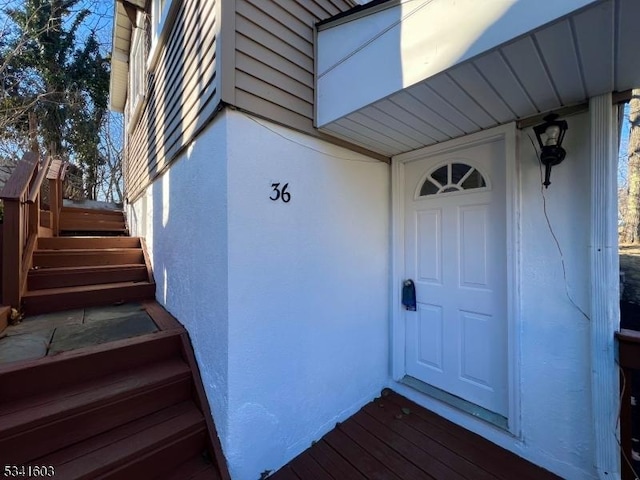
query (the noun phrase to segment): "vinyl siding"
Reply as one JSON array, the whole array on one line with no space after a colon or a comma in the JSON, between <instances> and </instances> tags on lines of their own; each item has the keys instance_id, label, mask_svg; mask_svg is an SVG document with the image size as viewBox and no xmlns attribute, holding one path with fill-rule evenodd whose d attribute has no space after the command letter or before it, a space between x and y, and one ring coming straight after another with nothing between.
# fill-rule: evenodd
<instances>
[{"instance_id":1,"label":"vinyl siding","mask_svg":"<svg viewBox=\"0 0 640 480\"><path fill-rule=\"evenodd\" d=\"M314 24L350 8L354 5L345 0L235 0L235 79L232 99L226 100L241 109L315 136L330 138L313 128L314 102Z\"/></svg>"},{"instance_id":2,"label":"vinyl siding","mask_svg":"<svg viewBox=\"0 0 640 480\"><path fill-rule=\"evenodd\" d=\"M125 174L126 191L130 201L134 200L155 177L166 168L182 149L189 144L206 124L219 107L220 99L219 76L217 71L216 42L220 28L216 2L212 0L184 0L180 4L166 42L159 53L155 66L147 76L146 101L137 123L129 134L126 151Z\"/></svg>"}]
</instances>

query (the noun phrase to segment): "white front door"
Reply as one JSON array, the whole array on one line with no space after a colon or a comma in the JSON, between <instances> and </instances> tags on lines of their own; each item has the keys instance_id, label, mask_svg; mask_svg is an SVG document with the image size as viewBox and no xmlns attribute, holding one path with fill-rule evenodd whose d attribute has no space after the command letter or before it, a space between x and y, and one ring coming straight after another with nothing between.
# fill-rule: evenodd
<instances>
[{"instance_id":1,"label":"white front door","mask_svg":"<svg viewBox=\"0 0 640 480\"><path fill-rule=\"evenodd\" d=\"M405 362L407 375L506 417L508 413L507 299L506 184L504 139L494 140L488 142L405 163L405 199L405 276L416 283L417 311L405 311Z\"/></svg>"}]
</instances>

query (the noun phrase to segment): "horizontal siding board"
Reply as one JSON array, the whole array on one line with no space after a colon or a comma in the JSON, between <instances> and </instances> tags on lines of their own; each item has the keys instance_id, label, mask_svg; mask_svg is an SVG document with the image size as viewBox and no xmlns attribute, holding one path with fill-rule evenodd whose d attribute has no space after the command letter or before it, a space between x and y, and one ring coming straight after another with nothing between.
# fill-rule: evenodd
<instances>
[{"instance_id":1,"label":"horizontal siding board","mask_svg":"<svg viewBox=\"0 0 640 480\"><path fill-rule=\"evenodd\" d=\"M260 0L240 0L240 8L242 8L242 3L245 2L271 18L281 26L277 28L280 30L284 27L282 39L288 39L301 47L302 51L308 50L309 54L313 56L313 44L312 39L309 39L308 32L309 25L313 23L307 23L302 19L291 13L288 5L284 8L272 0L267 2ZM292 37L289 32L296 34ZM293 5L296 2L289 2Z\"/></svg>"},{"instance_id":2,"label":"horizontal siding board","mask_svg":"<svg viewBox=\"0 0 640 480\"><path fill-rule=\"evenodd\" d=\"M181 5L166 44L159 56L154 73L149 76L145 107L133 132L127 140L126 185L129 200L135 199L162 169L166 167L193 138L215 111L220 100L216 60L216 33L219 27L215 14L216 10L215 3L209 0L186 0Z\"/></svg>"},{"instance_id":3,"label":"horizontal siding board","mask_svg":"<svg viewBox=\"0 0 640 480\"><path fill-rule=\"evenodd\" d=\"M332 4L331 8L331 12L327 10L322 4L326 2L309 1L305 0L293 0L297 4L309 12L315 19L314 24L320 21L328 18L336 14L334 13L330 13L336 11L335 7ZM282 1L289 1L287 0L279 0ZM336 12L340 14L340 11Z\"/></svg>"},{"instance_id":4,"label":"horizontal siding board","mask_svg":"<svg viewBox=\"0 0 640 480\"><path fill-rule=\"evenodd\" d=\"M297 19L301 22L304 27L315 24L319 21L319 18L301 5L298 1L292 0L271 0L274 4L278 5L281 9L286 10L292 14ZM312 5L315 3L308 0L306 3ZM307 38L306 32L303 34L303 38Z\"/></svg>"},{"instance_id":5,"label":"horizontal siding board","mask_svg":"<svg viewBox=\"0 0 640 480\"><path fill-rule=\"evenodd\" d=\"M269 1L255 0L236 0L236 27L235 46L236 50L235 95L236 107L318 137L327 138L327 134L322 136L313 126L314 80L314 29L317 22L352 8L353 4L344 0L273 0Z\"/></svg>"},{"instance_id":6,"label":"horizontal siding board","mask_svg":"<svg viewBox=\"0 0 640 480\"><path fill-rule=\"evenodd\" d=\"M308 118L313 117L313 107L312 103L303 100L279 88L268 84L257 78L238 70L236 73L236 85L238 89L253 93L253 94L270 102L275 105L282 106L286 105L288 109L293 111Z\"/></svg>"},{"instance_id":7,"label":"horizontal siding board","mask_svg":"<svg viewBox=\"0 0 640 480\"><path fill-rule=\"evenodd\" d=\"M239 51L236 57L236 63L238 70L260 79L270 84L283 89L293 95L309 103L313 103L313 89L308 86L301 83L294 77L282 73L282 68L272 68L273 63L264 63L250 57Z\"/></svg>"},{"instance_id":8,"label":"horizontal siding board","mask_svg":"<svg viewBox=\"0 0 640 480\"><path fill-rule=\"evenodd\" d=\"M196 37L197 45L184 57L190 61L184 67L180 62L174 63L174 67L169 73L169 79L164 76L166 70L162 69L155 83L155 87L150 94L148 107L154 112L152 129L148 133L149 141L146 149L148 160L147 166L151 165L158 154L158 148L167 149L167 137L181 125L181 117L190 109L192 104L198 101L198 90L200 86L208 83L215 72L215 50L214 46L215 36L207 46L200 43L201 37Z\"/></svg>"},{"instance_id":9,"label":"horizontal siding board","mask_svg":"<svg viewBox=\"0 0 640 480\"><path fill-rule=\"evenodd\" d=\"M310 132L313 128L311 118L288 109L274 104L249 92L237 88L236 95L237 106L241 109L249 111L261 117L267 118L281 124L292 126L296 126L295 129Z\"/></svg>"},{"instance_id":10,"label":"horizontal siding board","mask_svg":"<svg viewBox=\"0 0 640 480\"><path fill-rule=\"evenodd\" d=\"M240 0L236 3L237 7L237 12L245 18L251 19L255 26L266 31L271 32L277 37L280 42L285 43L302 53L313 60L313 46L311 42L312 38L308 35L308 39L303 38L269 15L246 0ZM265 4L270 4L270 2L265 2Z\"/></svg>"},{"instance_id":11,"label":"horizontal siding board","mask_svg":"<svg viewBox=\"0 0 640 480\"><path fill-rule=\"evenodd\" d=\"M313 59L292 47L288 44L282 42L273 34L264 30L250 30L253 28L257 28L254 24L239 15L236 19L237 30L236 41L236 49L255 58L260 58L261 53L268 50L287 60L297 66L301 70L300 74L302 77L302 72L308 72L313 82Z\"/></svg>"},{"instance_id":12,"label":"horizontal siding board","mask_svg":"<svg viewBox=\"0 0 640 480\"><path fill-rule=\"evenodd\" d=\"M161 132L155 132L159 134L167 135L180 126L181 120L192 105L198 103L201 92L214 76L216 71L215 46L215 37L213 37L209 44L201 45L196 50L198 54L192 56L185 70L179 69L174 70L171 81L164 82L158 107L165 115L162 122L155 122L161 128Z\"/></svg>"},{"instance_id":13,"label":"horizontal siding board","mask_svg":"<svg viewBox=\"0 0 640 480\"><path fill-rule=\"evenodd\" d=\"M186 108L181 111L179 124L169 134L163 144L165 151L165 155L156 157L156 163L160 163L166 159L161 157L167 157L171 158L171 153L182 148L190 138L188 133L191 133L190 127L195 122L203 107L205 102L216 94L215 75L201 92L202 94L203 104L192 102ZM152 164L151 169L155 167Z\"/></svg>"}]
</instances>

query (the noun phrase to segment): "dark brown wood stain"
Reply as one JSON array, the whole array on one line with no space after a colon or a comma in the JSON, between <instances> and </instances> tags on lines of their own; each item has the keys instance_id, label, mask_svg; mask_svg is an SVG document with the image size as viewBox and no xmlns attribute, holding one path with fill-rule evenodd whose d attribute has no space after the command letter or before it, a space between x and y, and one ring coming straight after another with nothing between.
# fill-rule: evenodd
<instances>
[{"instance_id":1,"label":"dark brown wood stain","mask_svg":"<svg viewBox=\"0 0 640 480\"><path fill-rule=\"evenodd\" d=\"M557 476L465 429L421 407L391 390L385 390L383 396L370 402L354 415L328 433L320 440L273 475L273 480L289 480L315 478L332 478L336 480L385 480L424 479L447 480L558 480Z\"/></svg>"}]
</instances>

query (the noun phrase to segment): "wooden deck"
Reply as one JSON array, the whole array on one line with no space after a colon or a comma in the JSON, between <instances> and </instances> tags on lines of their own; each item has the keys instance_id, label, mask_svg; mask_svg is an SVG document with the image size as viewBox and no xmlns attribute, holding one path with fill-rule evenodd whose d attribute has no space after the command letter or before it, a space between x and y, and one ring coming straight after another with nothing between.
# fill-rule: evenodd
<instances>
[{"instance_id":1,"label":"wooden deck","mask_svg":"<svg viewBox=\"0 0 640 480\"><path fill-rule=\"evenodd\" d=\"M458 480L464 479L483 480L536 480L555 479L559 477L523 459L423 408L390 390L385 390L382 396L368 404L357 413L328 433L323 438L270 477L275 480L363 480L367 479L386 480L412 480L429 479Z\"/></svg>"}]
</instances>

